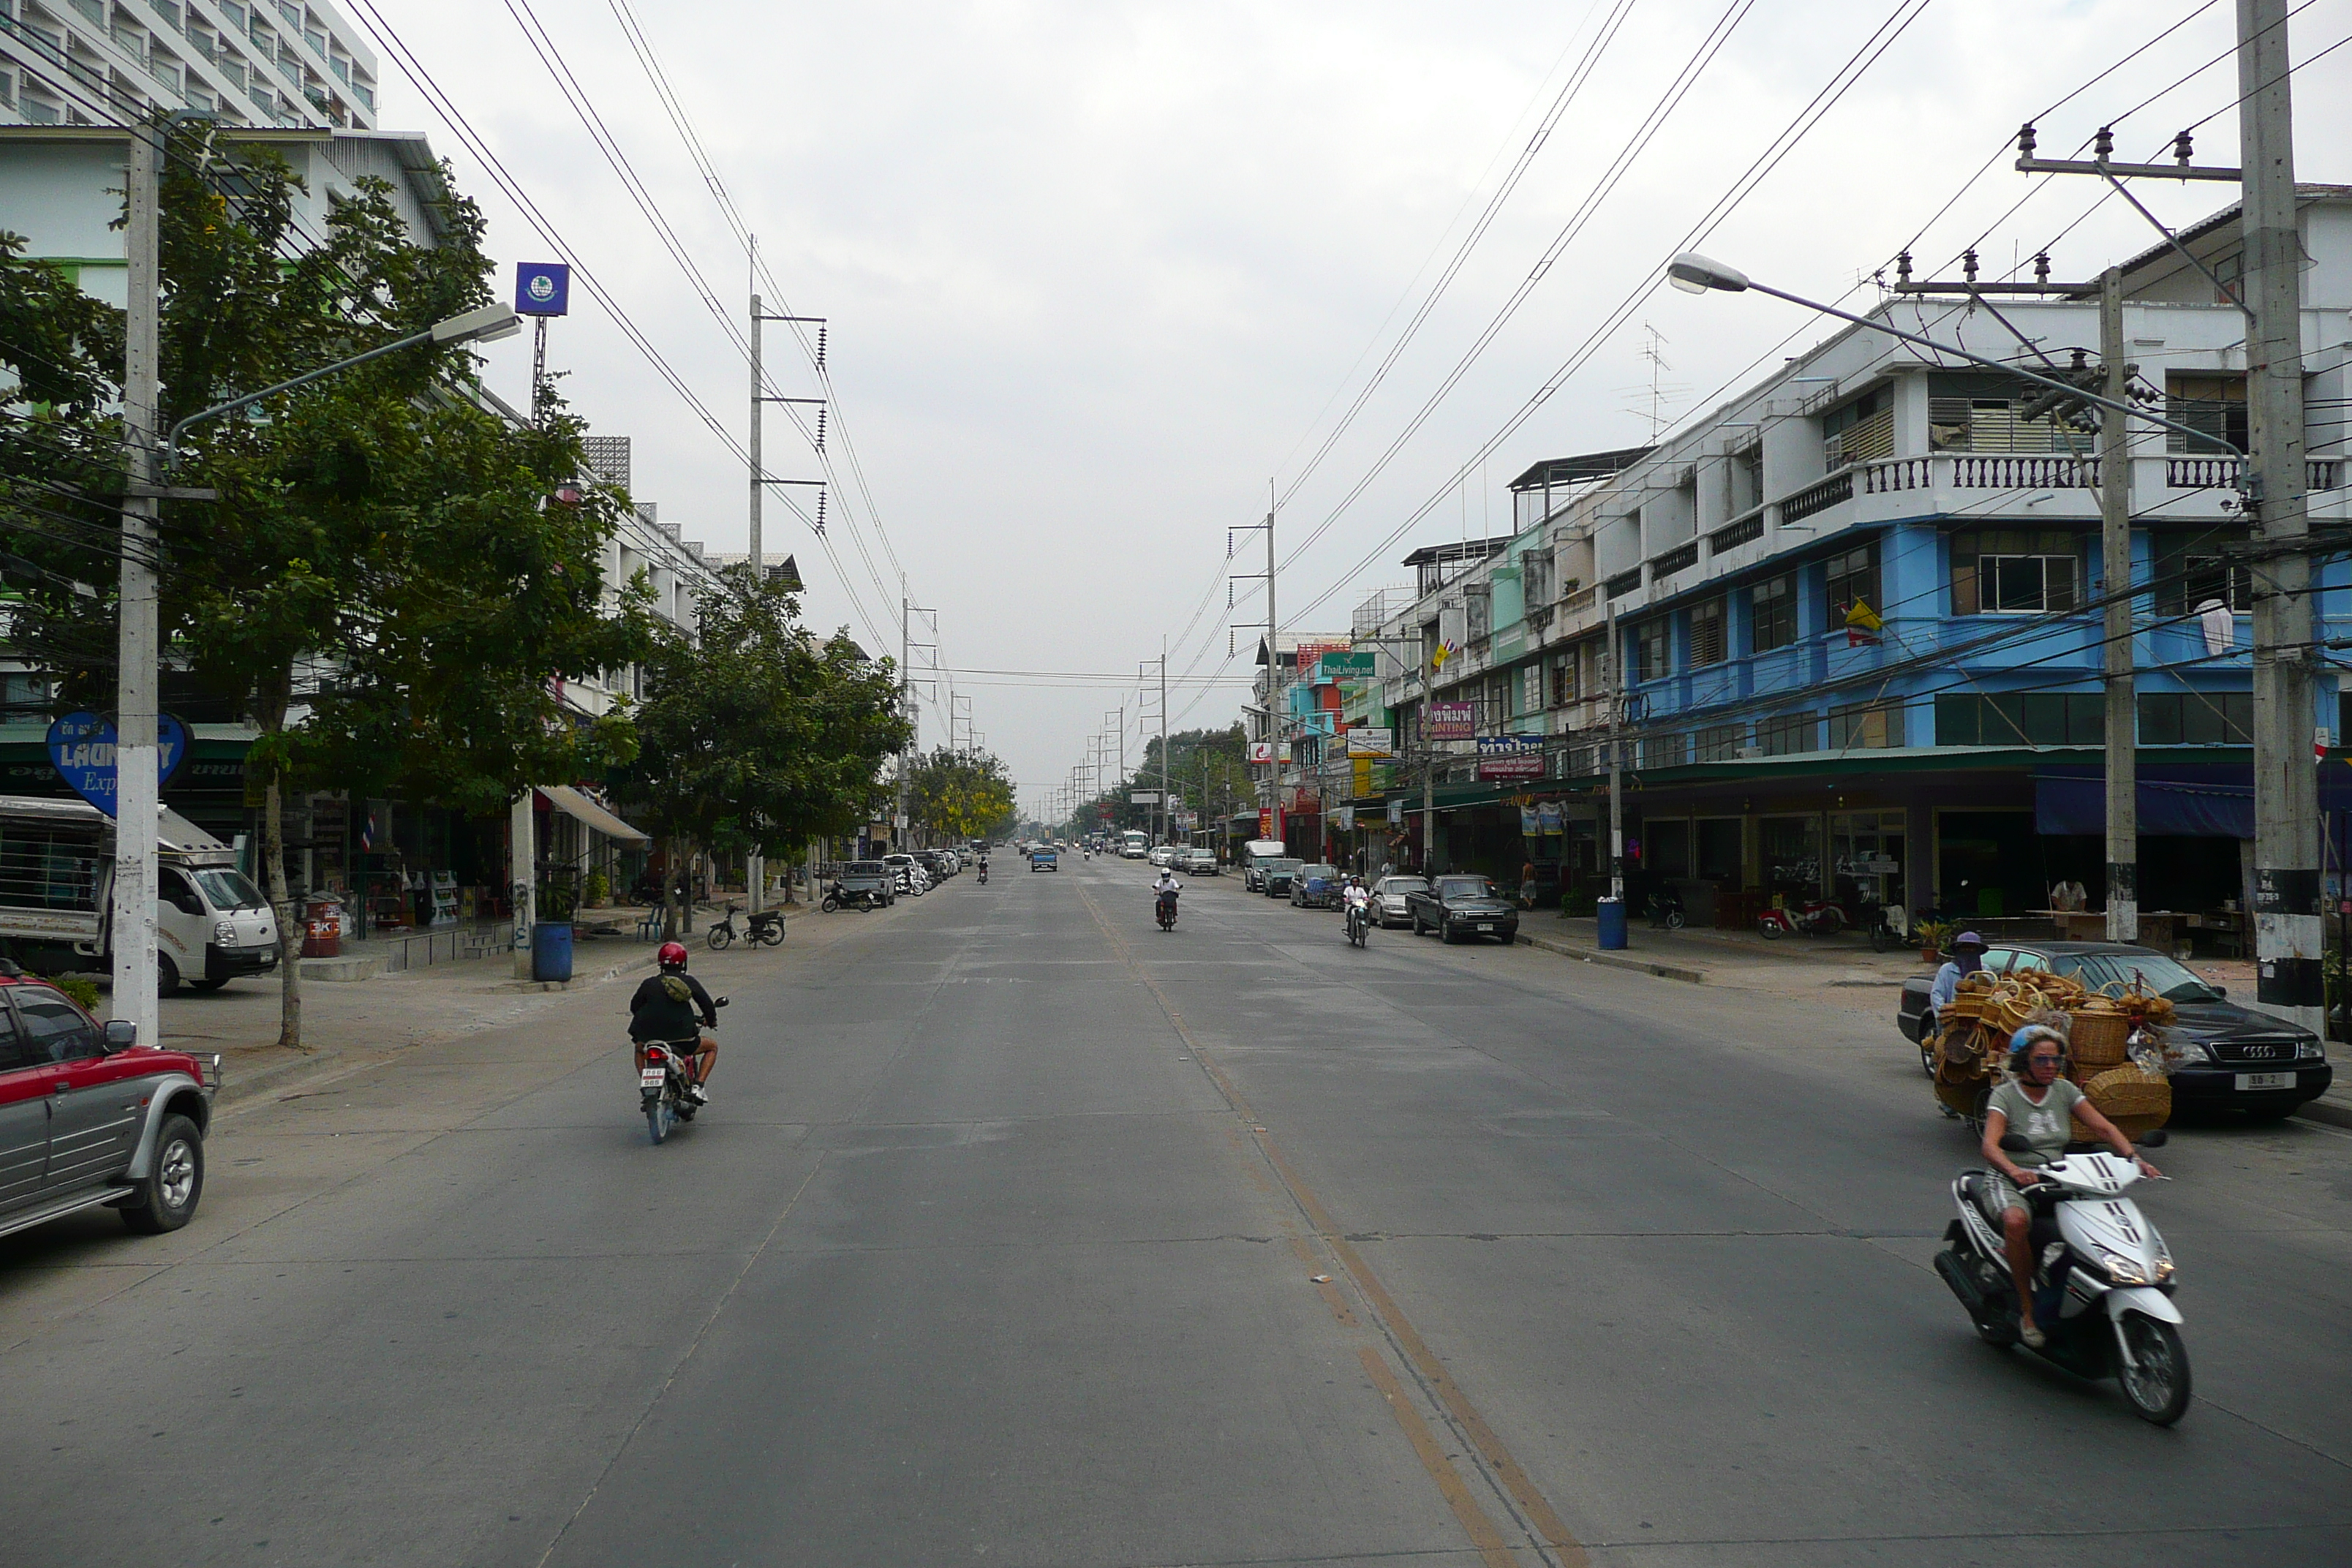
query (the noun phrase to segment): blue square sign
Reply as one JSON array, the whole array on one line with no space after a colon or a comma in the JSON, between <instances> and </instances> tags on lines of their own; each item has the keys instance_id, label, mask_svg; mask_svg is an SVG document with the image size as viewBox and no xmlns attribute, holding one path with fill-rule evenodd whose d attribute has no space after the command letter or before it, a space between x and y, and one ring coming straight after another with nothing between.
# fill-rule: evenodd
<instances>
[{"instance_id":1,"label":"blue square sign","mask_svg":"<svg viewBox=\"0 0 2352 1568\"><path fill-rule=\"evenodd\" d=\"M514 310L521 315L562 316L568 312L569 266L562 263L521 263L518 265Z\"/></svg>"}]
</instances>

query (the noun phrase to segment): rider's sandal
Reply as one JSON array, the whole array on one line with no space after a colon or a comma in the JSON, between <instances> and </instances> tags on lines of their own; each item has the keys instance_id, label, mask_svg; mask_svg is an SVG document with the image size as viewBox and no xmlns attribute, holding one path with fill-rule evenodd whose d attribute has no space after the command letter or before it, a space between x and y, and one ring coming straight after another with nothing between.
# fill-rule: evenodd
<instances>
[{"instance_id":1,"label":"rider's sandal","mask_svg":"<svg viewBox=\"0 0 2352 1568\"><path fill-rule=\"evenodd\" d=\"M2021 1323L2020 1336L2024 1345L2038 1350L2043 1348L2046 1342L2046 1333L2037 1325L2031 1322Z\"/></svg>"}]
</instances>

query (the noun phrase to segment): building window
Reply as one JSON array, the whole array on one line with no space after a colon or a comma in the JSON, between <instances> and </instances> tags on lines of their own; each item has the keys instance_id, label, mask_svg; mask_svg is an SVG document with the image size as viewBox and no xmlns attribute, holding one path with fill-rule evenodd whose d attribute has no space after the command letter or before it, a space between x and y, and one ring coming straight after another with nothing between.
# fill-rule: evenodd
<instances>
[{"instance_id":1,"label":"building window","mask_svg":"<svg viewBox=\"0 0 2352 1568\"><path fill-rule=\"evenodd\" d=\"M2167 450L2173 453L2242 454L2250 449L2250 431L2245 377L2242 374L2167 374L2167 417L2172 421L2204 434L2208 439L2195 442L2179 430L2167 431Z\"/></svg>"},{"instance_id":2,"label":"building window","mask_svg":"<svg viewBox=\"0 0 2352 1568\"><path fill-rule=\"evenodd\" d=\"M1644 682L1661 678L1671 672L1670 621L1664 616L1640 624L1636 630L1636 680Z\"/></svg>"},{"instance_id":3,"label":"building window","mask_svg":"<svg viewBox=\"0 0 2352 1568\"><path fill-rule=\"evenodd\" d=\"M1832 629L1844 624L1846 614L1858 604L1865 604L1874 610L1884 607L1880 597L1877 543L1874 540L1831 557L1826 563L1826 622Z\"/></svg>"},{"instance_id":4,"label":"building window","mask_svg":"<svg viewBox=\"0 0 2352 1568\"><path fill-rule=\"evenodd\" d=\"M1518 710L1522 715L1536 713L1544 708L1544 668L1539 663L1532 663L1522 668L1519 673L1521 689Z\"/></svg>"},{"instance_id":5,"label":"building window","mask_svg":"<svg viewBox=\"0 0 2352 1568\"><path fill-rule=\"evenodd\" d=\"M2071 430L2060 437L2053 422L2046 419L2028 421L2018 417L2021 400L2041 389L2000 374L1935 373L1928 377L1930 451L1989 454L2091 450L2090 437Z\"/></svg>"},{"instance_id":6,"label":"building window","mask_svg":"<svg viewBox=\"0 0 2352 1568\"><path fill-rule=\"evenodd\" d=\"M1894 416L1892 386L1881 385L1823 416L1822 424L1827 466L1832 471L1855 462L1892 457L1894 447Z\"/></svg>"},{"instance_id":7,"label":"building window","mask_svg":"<svg viewBox=\"0 0 2352 1568\"><path fill-rule=\"evenodd\" d=\"M1490 585L1481 584L1465 590L1466 617L1466 637L1472 642L1488 636L1491 630L1492 602Z\"/></svg>"},{"instance_id":8,"label":"building window","mask_svg":"<svg viewBox=\"0 0 2352 1568\"><path fill-rule=\"evenodd\" d=\"M1830 710L1828 745L1832 750L1894 748L1905 746L1905 709L1899 701L1832 707Z\"/></svg>"},{"instance_id":9,"label":"building window","mask_svg":"<svg viewBox=\"0 0 2352 1568\"><path fill-rule=\"evenodd\" d=\"M2209 744L2251 745L2252 700L2251 692L2207 693L2189 691L2142 693L2137 696L2138 740L2144 745Z\"/></svg>"},{"instance_id":10,"label":"building window","mask_svg":"<svg viewBox=\"0 0 2352 1568\"><path fill-rule=\"evenodd\" d=\"M1726 629L1725 603L1721 598L1714 598L1694 605L1690 612L1690 666L1695 668L1723 663L1727 656Z\"/></svg>"},{"instance_id":11,"label":"building window","mask_svg":"<svg viewBox=\"0 0 2352 1568\"><path fill-rule=\"evenodd\" d=\"M1574 654L1557 656L1550 663L1550 707L1564 708L1578 700L1579 691L1577 665Z\"/></svg>"},{"instance_id":12,"label":"building window","mask_svg":"<svg viewBox=\"0 0 2352 1568\"><path fill-rule=\"evenodd\" d=\"M1734 515L1741 514L1761 505L1764 500L1764 464L1761 445L1757 445L1736 453L1731 459L1731 510Z\"/></svg>"},{"instance_id":13,"label":"building window","mask_svg":"<svg viewBox=\"0 0 2352 1568\"><path fill-rule=\"evenodd\" d=\"M1943 694L1936 699L1936 742L1940 745L2031 746L2098 746L2104 743L2104 697L2097 693L2036 693Z\"/></svg>"},{"instance_id":14,"label":"building window","mask_svg":"<svg viewBox=\"0 0 2352 1568\"><path fill-rule=\"evenodd\" d=\"M2232 611L2248 614L2252 606L2251 574L2246 566L2231 563L2222 552L2228 544L2245 542L2249 531L2242 527L2185 534L2159 534L2156 542L2154 586L2156 612L2166 616L2191 614L2209 600L2220 599Z\"/></svg>"},{"instance_id":15,"label":"building window","mask_svg":"<svg viewBox=\"0 0 2352 1568\"><path fill-rule=\"evenodd\" d=\"M1655 734L1643 737L1639 743L1640 765L1645 771L1683 765L1686 760L1687 736L1680 731L1667 734Z\"/></svg>"},{"instance_id":16,"label":"building window","mask_svg":"<svg viewBox=\"0 0 2352 1568\"><path fill-rule=\"evenodd\" d=\"M1769 756L1809 752L1818 749L1820 715L1809 712L1780 716L1759 721L1757 727L1758 745L1762 753Z\"/></svg>"},{"instance_id":17,"label":"building window","mask_svg":"<svg viewBox=\"0 0 2352 1568\"><path fill-rule=\"evenodd\" d=\"M1796 581L1794 574L1785 574L1760 581L1751 590L1751 653L1760 654L1794 643L1798 635Z\"/></svg>"},{"instance_id":18,"label":"building window","mask_svg":"<svg viewBox=\"0 0 2352 1568\"><path fill-rule=\"evenodd\" d=\"M1694 736L1698 762L1729 761L1737 757L1745 742L1745 726L1736 723L1706 727L1697 731Z\"/></svg>"},{"instance_id":19,"label":"building window","mask_svg":"<svg viewBox=\"0 0 2352 1568\"><path fill-rule=\"evenodd\" d=\"M2065 612L2076 608L2082 571L2080 538L2060 531L1987 530L1951 536L1953 613L1957 615Z\"/></svg>"}]
</instances>

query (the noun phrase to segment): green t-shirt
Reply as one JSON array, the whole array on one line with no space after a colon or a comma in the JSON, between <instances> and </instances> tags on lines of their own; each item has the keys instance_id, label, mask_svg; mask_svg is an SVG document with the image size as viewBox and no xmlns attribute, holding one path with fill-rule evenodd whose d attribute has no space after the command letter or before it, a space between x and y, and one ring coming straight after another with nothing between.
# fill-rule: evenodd
<instances>
[{"instance_id":1,"label":"green t-shirt","mask_svg":"<svg viewBox=\"0 0 2352 1568\"><path fill-rule=\"evenodd\" d=\"M2015 1165L2031 1168L2042 1166L2063 1154L2065 1144L2074 1139L2073 1110L2085 1097L2076 1084L2061 1077L2049 1087L2038 1106L2028 1097L2024 1086L2017 1080L2003 1081L1990 1095L1987 1112L2000 1111L2007 1117L2007 1130L2026 1138L2032 1149L2009 1156Z\"/></svg>"}]
</instances>

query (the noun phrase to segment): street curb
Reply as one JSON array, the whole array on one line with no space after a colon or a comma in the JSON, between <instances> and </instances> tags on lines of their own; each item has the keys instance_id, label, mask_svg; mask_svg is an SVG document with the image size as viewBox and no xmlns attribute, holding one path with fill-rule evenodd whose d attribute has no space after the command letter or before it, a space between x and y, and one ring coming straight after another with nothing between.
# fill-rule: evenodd
<instances>
[{"instance_id":1,"label":"street curb","mask_svg":"<svg viewBox=\"0 0 2352 1568\"><path fill-rule=\"evenodd\" d=\"M2298 1108L2295 1114L2305 1119L2341 1128L2352 1129L2352 1108L2327 1103L2320 1100L2314 1100Z\"/></svg>"},{"instance_id":2,"label":"street curb","mask_svg":"<svg viewBox=\"0 0 2352 1568\"><path fill-rule=\"evenodd\" d=\"M1591 951L1549 939L1533 936L1521 932L1517 937L1517 942L1575 959L1610 967L1648 973L1654 976L1700 984L1708 984L1708 975L1701 970L1623 956L1617 953Z\"/></svg>"},{"instance_id":3,"label":"street curb","mask_svg":"<svg viewBox=\"0 0 2352 1568\"><path fill-rule=\"evenodd\" d=\"M341 1063L342 1053L341 1048L329 1048L276 1062L252 1071L232 1074L225 1066L223 1084L214 1098L215 1107L237 1104Z\"/></svg>"}]
</instances>

